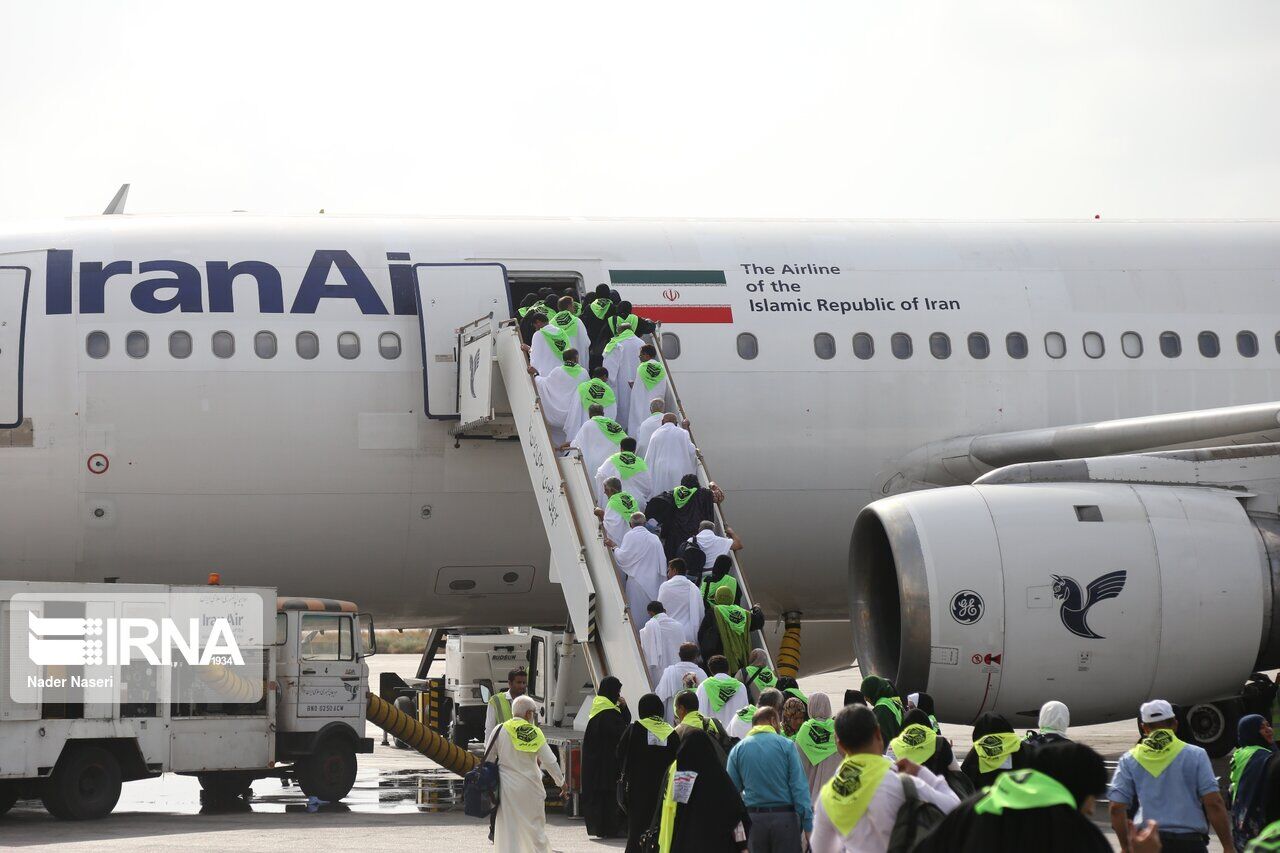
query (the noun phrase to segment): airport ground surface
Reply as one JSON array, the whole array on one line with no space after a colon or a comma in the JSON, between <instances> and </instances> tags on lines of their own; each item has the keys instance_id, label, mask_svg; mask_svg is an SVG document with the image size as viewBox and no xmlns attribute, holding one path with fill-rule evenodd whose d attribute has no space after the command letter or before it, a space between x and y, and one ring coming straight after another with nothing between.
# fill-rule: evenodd
<instances>
[{"instance_id":1,"label":"airport ground surface","mask_svg":"<svg viewBox=\"0 0 1280 853\"><path fill-rule=\"evenodd\" d=\"M457 803L460 788L456 777L439 769L418 753L381 746L381 731L369 725L369 733L377 744L373 755L362 757L355 789L343 807L308 810L305 797L295 788L284 788L278 780L261 780L254 785L255 797L245 812L201 814L198 785L194 779L172 776L126 784L116 812L105 820L84 823L60 822L48 816L38 802L22 802L0 821L0 848L51 848L74 851L155 851L178 850L267 851L298 849L404 849L428 844L433 848L459 851L488 850L487 823L464 816ZM551 814L548 830L554 850L574 853L624 848L622 840L602 841L587 839L582 821ZM1072 737L1091 745L1112 761L1133 744L1134 724L1126 722L1072 729ZM803 690L828 692L838 705L845 689L858 685L860 674L855 669L801 679ZM378 673L389 670L411 676L417 669L416 655L383 655L371 658L371 684L377 685ZM961 755L969 748L969 728L962 726L943 726ZM1215 841L1210 850L1220 850Z\"/></svg>"}]
</instances>

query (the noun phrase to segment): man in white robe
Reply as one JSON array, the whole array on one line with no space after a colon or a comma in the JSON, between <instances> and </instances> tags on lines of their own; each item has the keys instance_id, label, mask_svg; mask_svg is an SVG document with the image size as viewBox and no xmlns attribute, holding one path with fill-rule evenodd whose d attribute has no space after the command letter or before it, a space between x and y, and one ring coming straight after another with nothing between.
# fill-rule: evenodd
<instances>
[{"instance_id":1,"label":"man in white robe","mask_svg":"<svg viewBox=\"0 0 1280 853\"><path fill-rule=\"evenodd\" d=\"M689 579L685 573L687 568L684 559L674 558L668 562L667 580L660 586L657 600L662 603L666 612L673 619L681 624L684 634L684 641L696 643L698 630L705 615L705 606L698 585Z\"/></svg>"},{"instance_id":2,"label":"man in white robe","mask_svg":"<svg viewBox=\"0 0 1280 853\"><path fill-rule=\"evenodd\" d=\"M642 649L649 671L650 684L656 684L670 665L679 662L679 648L684 642L684 634L682 626L668 615L659 601L651 601L647 607L649 622L639 631Z\"/></svg>"},{"instance_id":3,"label":"man in white robe","mask_svg":"<svg viewBox=\"0 0 1280 853\"><path fill-rule=\"evenodd\" d=\"M629 328L624 328L604 347L603 366L607 369L618 398L618 410L620 421L626 429L630 416L630 398L632 390L632 383L636 376L640 358L640 351L645 343Z\"/></svg>"},{"instance_id":4,"label":"man in white robe","mask_svg":"<svg viewBox=\"0 0 1280 853\"><path fill-rule=\"evenodd\" d=\"M637 425L633 424L634 436L637 440L637 451L638 455L644 456L653 433L662 423L665 406L665 401L661 399L651 399L649 406L649 414Z\"/></svg>"},{"instance_id":5,"label":"man in white robe","mask_svg":"<svg viewBox=\"0 0 1280 853\"><path fill-rule=\"evenodd\" d=\"M655 494L674 489L685 475L697 472L697 449L692 440L687 429L678 424L676 416L668 413L664 415L662 424L652 434L645 456L646 463L649 469L652 490Z\"/></svg>"},{"instance_id":6,"label":"man in white robe","mask_svg":"<svg viewBox=\"0 0 1280 853\"><path fill-rule=\"evenodd\" d=\"M567 440L569 434L565 432L565 422L571 406L580 406L578 388L587 377L586 369L578 363L579 351L570 347L564 354L564 363L552 370L548 376L534 375L545 419L549 427L553 443L559 445Z\"/></svg>"},{"instance_id":7,"label":"man in white robe","mask_svg":"<svg viewBox=\"0 0 1280 853\"><path fill-rule=\"evenodd\" d=\"M726 528L727 537L718 535L715 531L715 523L710 521L705 521L700 524L699 532L691 539L706 556L705 565L708 570L713 565L716 559L733 551L741 550L742 542L731 528Z\"/></svg>"},{"instance_id":8,"label":"man in white robe","mask_svg":"<svg viewBox=\"0 0 1280 853\"><path fill-rule=\"evenodd\" d=\"M653 345L646 344L641 347L639 355L640 361L634 374L630 397L630 408L626 425L633 434L638 433L639 426L651 411L650 401L656 398L666 400L669 384L666 369L662 362L657 359L657 351Z\"/></svg>"},{"instance_id":9,"label":"man in white robe","mask_svg":"<svg viewBox=\"0 0 1280 853\"><path fill-rule=\"evenodd\" d=\"M693 682L693 689L705 679L708 675L696 662L700 653L698 645L694 642L685 642L679 649L679 662L671 665L663 672L654 691L664 702L666 719L673 722L673 700L675 695L685 688L686 677Z\"/></svg>"},{"instance_id":10,"label":"man in white robe","mask_svg":"<svg viewBox=\"0 0 1280 853\"><path fill-rule=\"evenodd\" d=\"M640 506L633 496L623 491L620 480L616 478L609 478L604 482L605 504L603 508L597 508L595 512L602 521L606 538L620 543L629 529L631 516L640 510Z\"/></svg>"},{"instance_id":11,"label":"man in white robe","mask_svg":"<svg viewBox=\"0 0 1280 853\"><path fill-rule=\"evenodd\" d=\"M727 731L739 710L748 705L748 690L743 684L728 673L728 664L724 655L715 655L708 660L709 678L701 682L696 691L699 704L699 710L704 716L716 719Z\"/></svg>"},{"instance_id":12,"label":"man in white robe","mask_svg":"<svg viewBox=\"0 0 1280 853\"><path fill-rule=\"evenodd\" d=\"M539 733L536 739L527 744L521 741L522 748L516 746L517 739L506 726L496 726L486 740L486 751L491 742L493 747L489 760L498 764L501 798L496 812L494 830L494 850L498 853L551 853L552 849L546 834L546 791L542 779L543 770L549 775L557 786L564 786L564 774L544 736ZM537 727L537 704L527 695L513 701L513 730L524 725Z\"/></svg>"},{"instance_id":13,"label":"man in white robe","mask_svg":"<svg viewBox=\"0 0 1280 853\"><path fill-rule=\"evenodd\" d=\"M550 322L565 331L571 347L577 348L581 352L585 352L590 342L585 325L578 315L574 313L575 301L573 297L567 295L561 297L556 304L556 309L551 317Z\"/></svg>"},{"instance_id":14,"label":"man in white robe","mask_svg":"<svg viewBox=\"0 0 1280 853\"><path fill-rule=\"evenodd\" d=\"M665 553L660 539L645 527L645 516L639 511L631 516L631 527L619 544L610 539L604 544L613 549L614 558L619 570L627 577L625 592L632 620L640 629L648 622L647 604L657 599L666 564Z\"/></svg>"},{"instance_id":15,"label":"man in white robe","mask_svg":"<svg viewBox=\"0 0 1280 853\"><path fill-rule=\"evenodd\" d=\"M617 451L621 441L625 439L625 434L616 422L604 416L602 407L594 404L588 411L590 416L582 425L566 445L562 445L562 449L575 448L581 453L585 472L592 476L608 458ZM597 502L602 504L603 486L597 490Z\"/></svg>"},{"instance_id":16,"label":"man in white robe","mask_svg":"<svg viewBox=\"0 0 1280 853\"><path fill-rule=\"evenodd\" d=\"M531 364L539 376L549 376L554 369L562 364L564 352L571 348L567 337L561 329L548 324L544 316L538 315L534 320L534 329L531 345L524 348L529 354Z\"/></svg>"},{"instance_id":17,"label":"man in white robe","mask_svg":"<svg viewBox=\"0 0 1280 853\"><path fill-rule=\"evenodd\" d=\"M601 367L591 372L590 378L583 376L579 384L574 390L574 399L566 408L563 420L563 428L566 436L574 436L589 416L588 411L591 405L600 405L604 410L604 417L616 420L617 408L616 392L608 382L607 371Z\"/></svg>"},{"instance_id":18,"label":"man in white robe","mask_svg":"<svg viewBox=\"0 0 1280 853\"><path fill-rule=\"evenodd\" d=\"M595 480L598 503L604 503L603 484L607 478L616 477L620 480L624 491L630 493L643 508L652 496L651 479L645 460L635 454L636 441L632 438L622 438L617 451L605 459L596 471Z\"/></svg>"}]
</instances>

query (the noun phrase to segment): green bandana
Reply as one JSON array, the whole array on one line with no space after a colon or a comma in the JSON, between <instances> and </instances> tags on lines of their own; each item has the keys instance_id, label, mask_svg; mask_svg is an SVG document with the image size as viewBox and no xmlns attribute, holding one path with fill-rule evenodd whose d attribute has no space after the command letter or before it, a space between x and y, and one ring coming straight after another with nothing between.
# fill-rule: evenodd
<instances>
[{"instance_id":1,"label":"green bandana","mask_svg":"<svg viewBox=\"0 0 1280 853\"><path fill-rule=\"evenodd\" d=\"M611 300L607 298L597 298L589 304L590 309L597 319L603 320L609 311L612 304Z\"/></svg>"},{"instance_id":2,"label":"green bandana","mask_svg":"<svg viewBox=\"0 0 1280 853\"><path fill-rule=\"evenodd\" d=\"M901 725L903 717L900 701L895 697L882 697L874 702L874 707L887 707L893 715L899 726Z\"/></svg>"},{"instance_id":3,"label":"green bandana","mask_svg":"<svg viewBox=\"0 0 1280 853\"><path fill-rule=\"evenodd\" d=\"M745 632L750 617L746 610L736 605L718 605L713 605L717 615L717 622L728 625L734 633L741 634Z\"/></svg>"},{"instance_id":4,"label":"green bandana","mask_svg":"<svg viewBox=\"0 0 1280 853\"><path fill-rule=\"evenodd\" d=\"M621 440L626 437L625 430L615 421L604 416L596 416L590 419L596 423L606 438L607 438L615 444L620 444Z\"/></svg>"},{"instance_id":5,"label":"green bandana","mask_svg":"<svg viewBox=\"0 0 1280 853\"><path fill-rule=\"evenodd\" d=\"M917 724L912 724L903 729L899 736L890 741L890 747L897 758L904 758L921 765L935 754L937 735L931 728Z\"/></svg>"},{"instance_id":6,"label":"green bandana","mask_svg":"<svg viewBox=\"0 0 1280 853\"><path fill-rule=\"evenodd\" d=\"M594 378L580 384L577 389L581 404L584 410L588 410L591 405L600 405L606 408L616 403L616 394L608 383L598 378Z\"/></svg>"},{"instance_id":7,"label":"green bandana","mask_svg":"<svg viewBox=\"0 0 1280 853\"><path fill-rule=\"evenodd\" d=\"M593 699L588 716L588 720L592 719L599 713L610 710L616 711L620 711L618 705L604 696L597 695Z\"/></svg>"},{"instance_id":8,"label":"green bandana","mask_svg":"<svg viewBox=\"0 0 1280 853\"><path fill-rule=\"evenodd\" d=\"M1247 853L1263 853L1267 851L1280 851L1280 821L1276 821L1264 828L1260 834L1253 839L1246 849Z\"/></svg>"},{"instance_id":9,"label":"green bandana","mask_svg":"<svg viewBox=\"0 0 1280 853\"><path fill-rule=\"evenodd\" d=\"M658 847L660 853L669 853L672 843L677 804L674 797L674 778L676 770L676 762L672 761L667 773L660 813Z\"/></svg>"},{"instance_id":10,"label":"green bandana","mask_svg":"<svg viewBox=\"0 0 1280 853\"><path fill-rule=\"evenodd\" d=\"M521 307L517 309L517 313L519 318L523 319L530 311L534 310L534 306L530 306L528 307Z\"/></svg>"},{"instance_id":11,"label":"green bandana","mask_svg":"<svg viewBox=\"0 0 1280 853\"><path fill-rule=\"evenodd\" d=\"M1005 809L1021 811L1064 805L1074 810L1078 807L1075 799L1063 785L1048 775L1035 770L1027 769L1001 774L974 807L974 814L1001 815Z\"/></svg>"},{"instance_id":12,"label":"green bandana","mask_svg":"<svg viewBox=\"0 0 1280 853\"><path fill-rule=\"evenodd\" d=\"M555 313L551 320L551 324L565 331L575 330L576 323L574 314L571 311L566 310Z\"/></svg>"},{"instance_id":13,"label":"green bandana","mask_svg":"<svg viewBox=\"0 0 1280 853\"><path fill-rule=\"evenodd\" d=\"M509 720L501 725L510 737L514 747L519 751L527 753L535 753L539 751L546 740L544 735L538 727L523 719L518 718Z\"/></svg>"},{"instance_id":14,"label":"green bandana","mask_svg":"<svg viewBox=\"0 0 1280 853\"><path fill-rule=\"evenodd\" d=\"M737 582L735 578L727 574L718 581L712 580L709 575L702 582L702 589L704 597L710 600L714 600L716 591L723 586L729 588L734 598L737 598Z\"/></svg>"},{"instance_id":15,"label":"green bandana","mask_svg":"<svg viewBox=\"0 0 1280 853\"><path fill-rule=\"evenodd\" d=\"M690 488L683 486L677 486L673 491L674 503L678 509L682 509L689 501L698 490L695 488Z\"/></svg>"},{"instance_id":16,"label":"green bandana","mask_svg":"<svg viewBox=\"0 0 1280 853\"><path fill-rule=\"evenodd\" d=\"M750 724L753 717L758 707L754 705L747 705L736 714L736 718L745 723Z\"/></svg>"},{"instance_id":17,"label":"green bandana","mask_svg":"<svg viewBox=\"0 0 1280 853\"><path fill-rule=\"evenodd\" d=\"M765 667L748 666L745 671L747 676L747 681L761 689L767 689L773 687L776 681L776 677L772 670Z\"/></svg>"},{"instance_id":18,"label":"green bandana","mask_svg":"<svg viewBox=\"0 0 1280 853\"><path fill-rule=\"evenodd\" d=\"M563 330L553 326L545 326L540 330L552 352L563 362L563 354L569 347L569 342L568 337Z\"/></svg>"},{"instance_id":19,"label":"green bandana","mask_svg":"<svg viewBox=\"0 0 1280 853\"><path fill-rule=\"evenodd\" d=\"M607 503L607 509L612 511L620 516L625 520L629 520L631 515L639 510L636 500L629 494L625 492L618 492L610 497Z\"/></svg>"},{"instance_id":20,"label":"green bandana","mask_svg":"<svg viewBox=\"0 0 1280 853\"><path fill-rule=\"evenodd\" d=\"M1156 729L1129 752L1153 777L1158 777L1181 751L1185 745L1170 729Z\"/></svg>"},{"instance_id":21,"label":"green bandana","mask_svg":"<svg viewBox=\"0 0 1280 853\"><path fill-rule=\"evenodd\" d=\"M1257 752L1270 752L1269 747L1257 746L1238 747L1233 752L1231 758L1230 785L1230 792L1234 801L1240 778L1248 763Z\"/></svg>"},{"instance_id":22,"label":"green bandana","mask_svg":"<svg viewBox=\"0 0 1280 853\"><path fill-rule=\"evenodd\" d=\"M705 731L709 729L708 721L697 711L691 711L680 720L680 724Z\"/></svg>"},{"instance_id":23,"label":"green bandana","mask_svg":"<svg viewBox=\"0 0 1280 853\"><path fill-rule=\"evenodd\" d=\"M562 367L565 373L572 378L576 378L583 373L584 369L580 364L574 364L564 363Z\"/></svg>"},{"instance_id":24,"label":"green bandana","mask_svg":"<svg viewBox=\"0 0 1280 853\"><path fill-rule=\"evenodd\" d=\"M821 789L820 798L826 814L841 835L847 835L864 815L874 794L883 778L890 769L890 763L883 755L857 754L846 757L835 774Z\"/></svg>"},{"instance_id":25,"label":"green bandana","mask_svg":"<svg viewBox=\"0 0 1280 853\"><path fill-rule=\"evenodd\" d=\"M778 734L777 730L771 725L758 725L752 727L747 733L745 737L749 737L761 733L765 733Z\"/></svg>"},{"instance_id":26,"label":"green bandana","mask_svg":"<svg viewBox=\"0 0 1280 853\"><path fill-rule=\"evenodd\" d=\"M580 317L582 313L583 307L582 303L575 300L570 311L573 315L575 319Z\"/></svg>"},{"instance_id":27,"label":"green bandana","mask_svg":"<svg viewBox=\"0 0 1280 853\"><path fill-rule=\"evenodd\" d=\"M977 752L979 760L979 772L984 773L990 773L997 769L1014 753L1020 749L1022 741L1015 733L995 733L981 737L974 744L974 748Z\"/></svg>"},{"instance_id":28,"label":"green bandana","mask_svg":"<svg viewBox=\"0 0 1280 853\"><path fill-rule=\"evenodd\" d=\"M660 741L665 743L674 730L672 726L659 717L640 718L637 722Z\"/></svg>"},{"instance_id":29,"label":"green bandana","mask_svg":"<svg viewBox=\"0 0 1280 853\"><path fill-rule=\"evenodd\" d=\"M622 451L611 456L609 461L613 463L618 472L619 478L624 482L637 474L648 470L645 461L632 452Z\"/></svg>"},{"instance_id":30,"label":"green bandana","mask_svg":"<svg viewBox=\"0 0 1280 853\"><path fill-rule=\"evenodd\" d=\"M608 323L611 332L617 335L621 334L619 330L634 332L638 327L639 319L637 315L629 313L626 317L616 316L609 318Z\"/></svg>"},{"instance_id":31,"label":"green bandana","mask_svg":"<svg viewBox=\"0 0 1280 853\"><path fill-rule=\"evenodd\" d=\"M808 703L808 697L797 687L791 687L784 689L784 693L800 700L807 705Z\"/></svg>"},{"instance_id":32,"label":"green bandana","mask_svg":"<svg viewBox=\"0 0 1280 853\"><path fill-rule=\"evenodd\" d=\"M624 328L621 332L614 336L605 346L604 353L611 353L617 345L626 340L635 337L634 332L629 328Z\"/></svg>"},{"instance_id":33,"label":"green bandana","mask_svg":"<svg viewBox=\"0 0 1280 853\"><path fill-rule=\"evenodd\" d=\"M734 697L742 685L733 677L721 674L705 679L702 685L707 696L712 713L718 713L730 699Z\"/></svg>"},{"instance_id":34,"label":"green bandana","mask_svg":"<svg viewBox=\"0 0 1280 853\"><path fill-rule=\"evenodd\" d=\"M654 359L640 363L637 373L648 391L652 391L654 387L666 378L666 371L662 364Z\"/></svg>"},{"instance_id":35,"label":"green bandana","mask_svg":"<svg viewBox=\"0 0 1280 853\"><path fill-rule=\"evenodd\" d=\"M835 734L834 721L830 719L823 720L811 719L803 723L795 736L795 741L810 763L816 766L836 752L837 746Z\"/></svg>"}]
</instances>

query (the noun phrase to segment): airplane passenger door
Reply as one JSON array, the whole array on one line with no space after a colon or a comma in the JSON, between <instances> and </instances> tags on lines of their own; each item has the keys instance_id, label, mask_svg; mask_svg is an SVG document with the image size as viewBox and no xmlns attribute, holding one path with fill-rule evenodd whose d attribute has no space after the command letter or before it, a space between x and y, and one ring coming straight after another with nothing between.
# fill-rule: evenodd
<instances>
[{"instance_id":1,"label":"airplane passenger door","mask_svg":"<svg viewBox=\"0 0 1280 853\"><path fill-rule=\"evenodd\" d=\"M491 312L497 322L512 317L507 285L506 268L497 263L470 264L415 264L416 284L415 288L421 337L425 410L427 417L437 419L454 419L458 417L458 396L460 365L457 350L457 329Z\"/></svg>"},{"instance_id":2,"label":"airplane passenger door","mask_svg":"<svg viewBox=\"0 0 1280 853\"><path fill-rule=\"evenodd\" d=\"M0 428L16 428L23 422L23 374L26 313L32 273L28 267L4 265L4 257L0 255Z\"/></svg>"}]
</instances>

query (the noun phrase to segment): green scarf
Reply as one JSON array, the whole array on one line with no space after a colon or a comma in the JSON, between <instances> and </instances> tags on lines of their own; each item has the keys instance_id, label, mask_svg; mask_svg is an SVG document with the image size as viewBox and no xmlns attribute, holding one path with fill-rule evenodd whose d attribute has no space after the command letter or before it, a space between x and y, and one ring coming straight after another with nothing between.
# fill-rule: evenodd
<instances>
[{"instance_id":1,"label":"green scarf","mask_svg":"<svg viewBox=\"0 0 1280 853\"><path fill-rule=\"evenodd\" d=\"M937 734L928 727L917 724L912 724L903 729L899 736L890 741L890 747L897 758L905 758L917 764L922 764L934 755L936 751Z\"/></svg>"},{"instance_id":2,"label":"green scarf","mask_svg":"<svg viewBox=\"0 0 1280 853\"><path fill-rule=\"evenodd\" d=\"M504 722L502 726L510 737L514 747L519 751L527 753L537 753L546 741L545 736L538 727L521 718L516 718Z\"/></svg>"},{"instance_id":3,"label":"green scarf","mask_svg":"<svg viewBox=\"0 0 1280 853\"><path fill-rule=\"evenodd\" d=\"M820 720L810 719L801 725L795 736L795 741L810 763L815 766L819 764L836 752L837 744L833 719Z\"/></svg>"},{"instance_id":4,"label":"green scarf","mask_svg":"<svg viewBox=\"0 0 1280 853\"><path fill-rule=\"evenodd\" d=\"M660 741L665 743L670 736L674 731L674 727L667 723L661 717L646 717L638 720L637 722Z\"/></svg>"},{"instance_id":5,"label":"green scarf","mask_svg":"<svg viewBox=\"0 0 1280 853\"><path fill-rule=\"evenodd\" d=\"M575 319L579 318L582 315L583 305L580 301L574 300L571 309L569 309Z\"/></svg>"},{"instance_id":6,"label":"green scarf","mask_svg":"<svg viewBox=\"0 0 1280 853\"><path fill-rule=\"evenodd\" d=\"M731 676L720 674L705 679L703 685L712 713L718 713L729 700L733 698L741 687L741 683Z\"/></svg>"},{"instance_id":7,"label":"green scarf","mask_svg":"<svg viewBox=\"0 0 1280 853\"><path fill-rule=\"evenodd\" d=\"M589 308L598 320L603 320L608 313L613 301L607 298L597 298L590 303Z\"/></svg>"},{"instance_id":8,"label":"green scarf","mask_svg":"<svg viewBox=\"0 0 1280 853\"><path fill-rule=\"evenodd\" d=\"M633 453L625 451L621 451L612 455L609 459L617 469L619 478L624 482L639 473L647 471L647 465L644 460Z\"/></svg>"},{"instance_id":9,"label":"green scarf","mask_svg":"<svg viewBox=\"0 0 1280 853\"><path fill-rule=\"evenodd\" d=\"M1271 748L1260 746L1237 747L1233 752L1231 758L1230 785L1230 792L1234 801L1240 779L1246 767L1256 752L1271 752Z\"/></svg>"},{"instance_id":10,"label":"green scarf","mask_svg":"<svg viewBox=\"0 0 1280 853\"><path fill-rule=\"evenodd\" d=\"M1020 811L1064 805L1075 811L1078 806L1073 796L1061 783L1049 776L1036 770L1026 769L1000 775L974 807L974 813L980 815L1001 815L1005 809Z\"/></svg>"},{"instance_id":11,"label":"green scarf","mask_svg":"<svg viewBox=\"0 0 1280 853\"><path fill-rule=\"evenodd\" d=\"M999 768L1011 755L1020 749L1022 741L1015 733L1004 732L990 734L979 738L973 745L978 755L979 771L984 774L992 772Z\"/></svg>"},{"instance_id":12,"label":"green scarf","mask_svg":"<svg viewBox=\"0 0 1280 853\"><path fill-rule=\"evenodd\" d=\"M624 317L617 315L609 318L608 325L610 330L615 336L620 334L619 330L635 332L638 328L639 319L637 315L633 314L629 314Z\"/></svg>"},{"instance_id":13,"label":"green scarf","mask_svg":"<svg viewBox=\"0 0 1280 853\"><path fill-rule=\"evenodd\" d=\"M747 733L745 737L749 737L761 733L765 733L778 734L777 730L771 725L762 724L762 725L753 726Z\"/></svg>"},{"instance_id":14,"label":"green scarf","mask_svg":"<svg viewBox=\"0 0 1280 853\"><path fill-rule=\"evenodd\" d=\"M1280 821L1276 821L1264 828L1261 833L1250 842L1246 849L1247 853L1266 853L1266 851L1280 851Z\"/></svg>"},{"instance_id":15,"label":"green scarf","mask_svg":"<svg viewBox=\"0 0 1280 853\"><path fill-rule=\"evenodd\" d=\"M610 710L621 712L619 706L611 700L604 696L598 695L593 698L587 719L592 719L599 713Z\"/></svg>"},{"instance_id":16,"label":"green scarf","mask_svg":"<svg viewBox=\"0 0 1280 853\"><path fill-rule=\"evenodd\" d=\"M584 369L580 364L563 363L562 368L566 374L572 378L576 378L583 373Z\"/></svg>"},{"instance_id":17,"label":"green scarf","mask_svg":"<svg viewBox=\"0 0 1280 853\"><path fill-rule=\"evenodd\" d=\"M650 360L641 363L638 368L638 376L642 381L645 387L648 391L652 391L655 386L665 379L667 374L665 369L661 363L655 360Z\"/></svg>"},{"instance_id":18,"label":"green scarf","mask_svg":"<svg viewBox=\"0 0 1280 853\"><path fill-rule=\"evenodd\" d=\"M847 835L864 815L874 794L883 778L890 769L890 763L883 755L855 754L845 758L833 777L823 786L819 795L826 814L841 835Z\"/></svg>"},{"instance_id":19,"label":"green scarf","mask_svg":"<svg viewBox=\"0 0 1280 853\"><path fill-rule=\"evenodd\" d=\"M937 720L933 714L929 714L928 716L933 729L937 734L941 734L941 730Z\"/></svg>"},{"instance_id":20,"label":"green scarf","mask_svg":"<svg viewBox=\"0 0 1280 853\"><path fill-rule=\"evenodd\" d=\"M735 605L713 605L716 623L723 646L723 654L727 658L730 671L738 672L746 662L751 651L748 628L750 617L749 611Z\"/></svg>"},{"instance_id":21,"label":"green scarf","mask_svg":"<svg viewBox=\"0 0 1280 853\"><path fill-rule=\"evenodd\" d=\"M697 711L690 711L680 720L679 724L688 726L705 731L709 729L708 720Z\"/></svg>"},{"instance_id":22,"label":"green scarf","mask_svg":"<svg viewBox=\"0 0 1280 853\"><path fill-rule=\"evenodd\" d=\"M758 707L754 705L748 705L738 711L736 715L737 719L745 723L750 724Z\"/></svg>"},{"instance_id":23,"label":"green scarf","mask_svg":"<svg viewBox=\"0 0 1280 853\"><path fill-rule=\"evenodd\" d=\"M635 337L634 332L629 328L624 328L621 332L614 336L606 345L604 351L605 354L611 353L617 345L626 340Z\"/></svg>"},{"instance_id":24,"label":"green scarf","mask_svg":"<svg viewBox=\"0 0 1280 853\"><path fill-rule=\"evenodd\" d=\"M699 489L695 488L690 488L683 486L677 486L673 491L673 497L675 505L678 509L682 509Z\"/></svg>"},{"instance_id":25,"label":"green scarf","mask_svg":"<svg viewBox=\"0 0 1280 853\"><path fill-rule=\"evenodd\" d=\"M583 410L589 410L590 405L600 405L606 408L616 403L616 394L608 383L598 378L593 378L579 384L577 390Z\"/></svg>"},{"instance_id":26,"label":"green scarf","mask_svg":"<svg viewBox=\"0 0 1280 853\"><path fill-rule=\"evenodd\" d=\"M894 717L898 725L901 726L903 715L900 701L895 697L882 697L874 702L874 707L884 707L888 708Z\"/></svg>"},{"instance_id":27,"label":"green scarf","mask_svg":"<svg viewBox=\"0 0 1280 853\"><path fill-rule=\"evenodd\" d=\"M667 774L664 794L661 806L658 846L660 853L669 853L672 843L677 804L674 797L674 778L676 770L676 762L672 761Z\"/></svg>"},{"instance_id":28,"label":"green scarf","mask_svg":"<svg viewBox=\"0 0 1280 853\"><path fill-rule=\"evenodd\" d=\"M551 320L551 324L567 332L576 331L575 315L570 311L564 310L556 312Z\"/></svg>"},{"instance_id":29,"label":"green scarf","mask_svg":"<svg viewBox=\"0 0 1280 853\"><path fill-rule=\"evenodd\" d=\"M635 499L629 494L625 492L618 492L611 496L607 503L607 508L620 516L625 520L629 521L632 514L638 511L638 505Z\"/></svg>"},{"instance_id":30,"label":"green scarf","mask_svg":"<svg viewBox=\"0 0 1280 853\"><path fill-rule=\"evenodd\" d=\"M569 347L569 342L568 337L565 332L557 327L547 325L540 330L551 350L562 362L563 360L563 354Z\"/></svg>"},{"instance_id":31,"label":"green scarf","mask_svg":"<svg viewBox=\"0 0 1280 853\"><path fill-rule=\"evenodd\" d=\"M605 437L615 444L620 444L621 440L626 437L626 432L617 422L604 416L595 416L590 419L596 423Z\"/></svg>"},{"instance_id":32,"label":"green scarf","mask_svg":"<svg viewBox=\"0 0 1280 853\"><path fill-rule=\"evenodd\" d=\"M808 705L808 697L797 687L787 687L783 692L788 695L798 699Z\"/></svg>"},{"instance_id":33,"label":"green scarf","mask_svg":"<svg viewBox=\"0 0 1280 853\"><path fill-rule=\"evenodd\" d=\"M1181 751L1185 745L1170 729L1156 729L1129 752L1153 777L1158 777Z\"/></svg>"},{"instance_id":34,"label":"green scarf","mask_svg":"<svg viewBox=\"0 0 1280 853\"><path fill-rule=\"evenodd\" d=\"M716 591L722 587L728 587L736 600L737 595L737 582L735 578L727 574L718 581L713 580L708 576L702 580L702 591L705 598L709 601L714 600Z\"/></svg>"},{"instance_id":35,"label":"green scarf","mask_svg":"<svg viewBox=\"0 0 1280 853\"><path fill-rule=\"evenodd\" d=\"M758 667L748 665L745 670L748 682L756 686L761 690L773 687L776 681L776 677L772 670L766 667Z\"/></svg>"}]
</instances>

